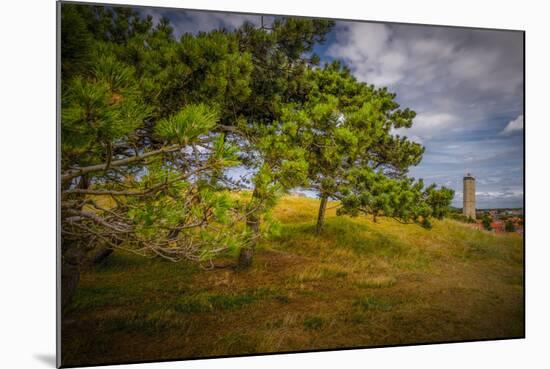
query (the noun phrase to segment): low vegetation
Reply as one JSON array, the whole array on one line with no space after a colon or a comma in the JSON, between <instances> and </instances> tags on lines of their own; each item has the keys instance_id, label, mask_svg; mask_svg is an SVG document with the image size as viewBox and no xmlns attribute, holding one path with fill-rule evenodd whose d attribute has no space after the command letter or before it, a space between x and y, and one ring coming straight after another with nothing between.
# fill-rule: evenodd
<instances>
[{"instance_id":1,"label":"low vegetation","mask_svg":"<svg viewBox=\"0 0 550 369\"><path fill-rule=\"evenodd\" d=\"M255 260L249 269L237 272L229 268L204 269L189 260L175 263L159 258L150 259L117 250L101 264L84 271L78 288L63 322L63 364L69 365L199 357L346 347L357 347L428 342L515 337L524 335L523 278L523 240L518 234L497 234L472 229L468 225L452 220L434 220L431 230L412 224L406 224L387 218L336 216L335 204L328 203L325 226L319 235L314 234L319 200L296 197L284 197L273 210L273 216L280 224L280 230L259 243Z\"/></svg>"}]
</instances>

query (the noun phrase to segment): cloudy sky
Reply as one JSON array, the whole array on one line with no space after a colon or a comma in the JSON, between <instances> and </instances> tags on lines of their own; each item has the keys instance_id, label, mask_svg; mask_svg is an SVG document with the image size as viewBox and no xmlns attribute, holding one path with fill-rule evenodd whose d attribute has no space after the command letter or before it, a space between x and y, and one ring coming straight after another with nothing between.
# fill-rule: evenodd
<instances>
[{"instance_id":1,"label":"cloudy sky","mask_svg":"<svg viewBox=\"0 0 550 369\"><path fill-rule=\"evenodd\" d=\"M424 145L426 149L422 163L410 170L411 176L455 189L456 193L453 205L462 207L462 178L467 172L476 177L478 208L499 207L521 207L523 203L523 34L518 32L359 22L337 21L325 44L316 46L315 50L323 61L340 60L347 64L358 79L381 87L386 86L397 95L397 101L404 107L408 107L417 112L413 127L396 132ZM163 15L170 19L177 37L185 32L194 33L222 27L233 29L246 21L260 24L260 16L193 11L150 9L142 8L140 12L150 14L157 20Z\"/></svg>"}]
</instances>

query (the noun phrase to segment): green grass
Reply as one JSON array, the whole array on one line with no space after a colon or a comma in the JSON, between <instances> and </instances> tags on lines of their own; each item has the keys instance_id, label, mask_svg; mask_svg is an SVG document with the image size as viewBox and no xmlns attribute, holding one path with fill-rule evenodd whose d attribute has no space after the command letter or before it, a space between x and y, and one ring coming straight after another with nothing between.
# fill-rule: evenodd
<instances>
[{"instance_id":1,"label":"green grass","mask_svg":"<svg viewBox=\"0 0 550 369\"><path fill-rule=\"evenodd\" d=\"M381 275L379 276L369 277L365 277L355 282L355 285L360 288L366 288L364 289L375 288L384 288L393 286L396 282L396 279L393 277L389 277Z\"/></svg>"},{"instance_id":2,"label":"green grass","mask_svg":"<svg viewBox=\"0 0 550 369\"><path fill-rule=\"evenodd\" d=\"M223 310L240 308L246 305L251 304L266 296L267 292L262 290L258 291L247 292L239 294L233 293L219 295L221 294L201 293L188 296L183 296L175 301L174 305L174 309L179 312L186 313L194 313L213 312Z\"/></svg>"},{"instance_id":3,"label":"green grass","mask_svg":"<svg viewBox=\"0 0 550 369\"><path fill-rule=\"evenodd\" d=\"M319 330L324 326L325 322L325 321L322 317L318 316L311 316L313 317L309 317L304 320L304 326L306 330Z\"/></svg>"},{"instance_id":4,"label":"green grass","mask_svg":"<svg viewBox=\"0 0 550 369\"><path fill-rule=\"evenodd\" d=\"M63 322L63 364L68 365L91 363L99 358L102 362L135 361L250 353L441 341L523 336L523 238L514 234L497 234L472 229L468 225L451 220L434 221L431 231L415 225L406 225L381 217L376 224L366 217L336 217L334 209L328 210L325 228L319 236L313 232L318 200L285 196L272 213L281 225L280 234L262 242L251 269L241 272L225 269L204 270L190 262L173 263L157 259L147 259L117 251L99 266L83 271L79 288Z\"/></svg>"},{"instance_id":5,"label":"green grass","mask_svg":"<svg viewBox=\"0 0 550 369\"><path fill-rule=\"evenodd\" d=\"M357 306L366 311L370 311L374 310L379 311L390 311L395 304L387 298L382 298L374 296L369 296L365 297L361 297L354 301L354 306Z\"/></svg>"}]
</instances>

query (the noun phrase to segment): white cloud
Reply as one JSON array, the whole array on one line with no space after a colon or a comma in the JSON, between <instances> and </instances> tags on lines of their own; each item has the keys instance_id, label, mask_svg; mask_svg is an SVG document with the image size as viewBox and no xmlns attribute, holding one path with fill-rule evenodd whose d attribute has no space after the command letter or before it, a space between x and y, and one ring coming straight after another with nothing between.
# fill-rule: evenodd
<instances>
[{"instance_id":1,"label":"white cloud","mask_svg":"<svg viewBox=\"0 0 550 369\"><path fill-rule=\"evenodd\" d=\"M456 121L456 117L448 113L421 113L415 118L413 127L418 127L422 129L426 130L440 129Z\"/></svg>"},{"instance_id":2,"label":"white cloud","mask_svg":"<svg viewBox=\"0 0 550 369\"><path fill-rule=\"evenodd\" d=\"M420 137L416 135L412 135L410 138L410 140L421 145L425 144L424 143L424 140Z\"/></svg>"},{"instance_id":3,"label":"white cloud","mask_svg":"<svg viewBox=\"0 0 550 369\"><path fill-rule=\"evenodd\" d=\"M523 189L508 189L510 190L492 191L476 191L476 198L485 200L490 199L506 199L521 198L523 195Z\"/></svg>"},{"instance_id":4,"label":"white cloud","mask_svg":"<svg viewBox=\"0 0 550 369\"><path fill-rule=\"evenodd\" d=\"M479 83L492 79L490 77L498 63L498 54L496 51L486 50L471 49L456 54L454 60L449 66L450 73L458 80L463 81L474 82L480 87Z\"/></svg>"},{"instance_id":5,"label":"white cloud","mask_svg":"<svg viewBox=\"0 0 550 369\"><path fill-rule=\"evenodd\" d=\"M167 10L160 8L148 8L141 11L146 15L151 15L153 19L153 24L157 24L163 16L170 18L170 24L174 30L174 35L178 37L185 33L196 34L200 32L206 32L221 28L232 29L240 27L246 21L259 25L261 16L239 14L203 11L181 10ZM270 17L267 21L273 20Z\"/></svg>"},{"instance_id":6,"label":"white cloud","mask_svg":"<svg viewBox=\"0 0 550 369\"><path fill-rule=\"evenodd\" d=\"M392 46L392 37L393 33L389 26L383 24L365 23L349 23L346 28L339 29L336 43L332 44L327 50L327 54L335 58L342 59L351 65L354 71L355 76L360 80L380 86L390 85L395 83L402 79L407 60L407 56L403 49L397 45Z\"/></svg>"},{"instance_id":7,"label":"white cloud","mask_svg":"<svg viewBox=\"0 0 550 369\"><path fill-rule=\"evenodd\" d=\"M510 135L516 132L523 130L524 126L524 115L520 115L515 119L511 121L510 121L501 133L505 135Z\"/></svg>"},{"instance_id":8,"label":"white cloud","mask_svg":"<svg viewBox=\"0 0 550 369\"><path fill-rule=\"evenodd\" d=\"M523 72L522 41L520 34L466 29L451 29L416 26L342 22L336 27L336 41L327 47L326 55L345 62L359 80L381 87L386 86L397 94L397 100L404 107L408 107L419 113L411 130L404 129L397 132L424 141L434 138L446 138L450 132L456 133L485 128L481 126L498 115L516 116L522 109Z\"/></svg>"},{"instance_id":9,"label":"white cloud","mask_svg":"<svg viewBox=\"0 0 550 369\"><path fill-rule=\"evenodd\" d=\"M175 27L180 33L188 32L196 34L200 31L207 32L221 27L231 29L239 27L246 21L257 23L259 16L221 13L199 12L188 21L182 24L176 24Z\"/></svg>"},{"instance_id":10,"label":"white cloud","mask_svg":"<svg viewBox=\"0 0 550 369\"><path fill-rule=\"evenodd\" d=\"M404 135L409 137L414 141L422 144L427 140L443 133L448 133L452 128L454 124L458 121L457 117L448 113L419 113L416 117L411 128L401 128L394 131L395 134Z\"/></svg>"}]
</instances>

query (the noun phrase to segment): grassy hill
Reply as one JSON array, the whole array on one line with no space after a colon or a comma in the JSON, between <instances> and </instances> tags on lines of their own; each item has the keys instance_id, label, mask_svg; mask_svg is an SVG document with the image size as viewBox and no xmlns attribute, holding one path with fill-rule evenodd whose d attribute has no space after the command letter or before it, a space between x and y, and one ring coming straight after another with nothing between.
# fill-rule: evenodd
<instances>
[{"instance_id":1,"label":"grassy hill","mask_svg":"<svg viewBox=\"0 0 550 369\"><path fill-rule=\"evenodd\" d=\"M104 363L252 353L493 338L518 337L524 335L523 314L523 239L515 234L500 235L471 229L467 225L450 220L435 221L432 231L383 218L374 223L365 217L337 217L333 209L328 211L325 229L319 237L314 234L314 222L319 201L301 197L284 197L273 213L282 224L281 235L263 242L251 270L237 273L229 269L204 270L193 264L143 258L117 251L101 265L84 272L76 296L63 324L63 362L66 366L99 361Z\"/></svg>"}]
</instances>

